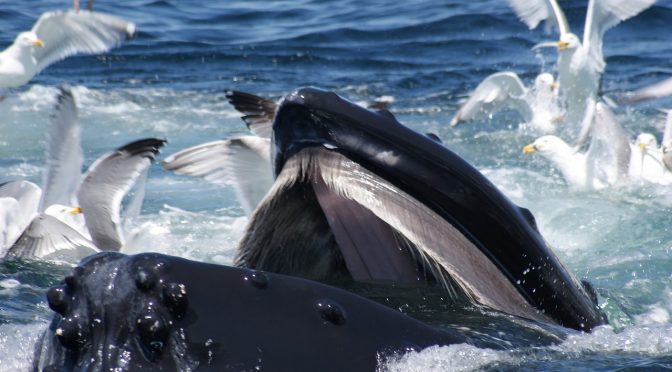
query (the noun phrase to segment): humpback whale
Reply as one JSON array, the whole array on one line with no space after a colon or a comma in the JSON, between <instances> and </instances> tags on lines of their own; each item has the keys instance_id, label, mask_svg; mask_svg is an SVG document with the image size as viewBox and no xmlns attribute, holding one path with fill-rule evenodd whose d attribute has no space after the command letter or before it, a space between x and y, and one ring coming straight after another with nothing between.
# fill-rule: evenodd
<instances>
[{"instance_id":1,"label":"humpback whale","mask_svg":"<svg viewBox=\"0 0 672 372\"><path fill-rule=\"evenodd\" d=\"M276 180L252 213L235 262L240 268L196 263L166 256L150 254L129 257L109 252L84 260L62 284L48 291L49 306L58 313L38 348L37 365L69 369L108 368L134 369L144 367L172 369L249 369L257 366L272 369L374 369L383 354L470 341L448 327L434 328L364 298L326 285L346 282L388 284L396 288L439 288L451 298L532 322L586 331L606 322L591 286L580 283L560 262L539 233L531 212L515 205L471 165L436 140L405 127L387 110L369 111L332 93L313 88L301 88L284 97L273 113L270 148L272 172Z\"/></svg>"}]
</instances>

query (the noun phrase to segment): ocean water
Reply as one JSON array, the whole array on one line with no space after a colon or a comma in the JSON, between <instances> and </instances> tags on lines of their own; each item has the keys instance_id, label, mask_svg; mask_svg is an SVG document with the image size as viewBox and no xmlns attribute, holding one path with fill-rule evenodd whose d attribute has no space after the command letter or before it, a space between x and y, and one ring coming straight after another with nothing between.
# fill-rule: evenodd
<instances>
[{"instance_id":1,"label":"ocean water","mask_svg":"<svg viewBox=\"0 0 672 372\"><path fill-rule=\"evenodd\" d=\"M516 71L527 84L541 71L554 72L555 53L538 54L530 50L535 43L552 38L519 22L503 0L390 1L314 0L290 1L238 1L98 0L95 7L137 23L138 37L105 55L69 58L52 66L0 103L0 181L27 179L39 184L44 165L47 125L59 83L71 84L80 109L85 166L107 151L140 137L156 136L169 139L160 158L186 147L212 140L248 132L224 96L225 89L239 89L275 99L297 87L310 85L332 90L354 101L370 101L384 94L395 98L391 111L402 122L419 131L437 133L447 146L473 164L517 203L533 211L540 229L565 265L579 277L591 280L612 323L589 334L573 334L556 346L520 347L505 351L461 345L432 348L387 361L381 368L397 371L486 370L596 370L672 368L672 193L669 187L638 183L600 191L576 191L568 188L558 172L539 156L523 156L521 149L536 136L517 128L521 118L509 111L452 129L448 125L460 102L486 75L503 70ZM146 249L209 262L229 264L246 220L230 189L169 173L156 164L151 170L141 220L153 227ZM29 370L32 346L52 315L43 296L47 288L60 280L71 266L45 262L0 260L0 371ZM655 7L607 32L604 48L607 66L601 91L611 98L672 75L672 45L669 41L672 1L659 1ZM8 45L19 31L29 29L41 12L69 7L67 0L0 1L0 45ZM658 109L672 107L672 99L661 99L644 104L617 107L616 114L632 137L645 130L661 136L664 120ZM581 31L586 6L585 1L561 1L573 29Z\"/></svg>"}]
</instances>

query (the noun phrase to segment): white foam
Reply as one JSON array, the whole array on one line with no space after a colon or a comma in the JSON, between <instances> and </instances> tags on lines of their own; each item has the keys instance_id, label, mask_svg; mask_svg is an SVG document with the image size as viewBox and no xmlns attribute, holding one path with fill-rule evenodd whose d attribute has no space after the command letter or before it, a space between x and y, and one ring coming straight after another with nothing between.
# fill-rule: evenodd
<instances>
[{"instance_id":1,"label":"white foam","mask_svg":"<svg viewBox=\"0 0 672 372\"><path fill-rule=\"evenodd\" d=\"M394 372L403 372L457 371L470 371L478 369L497 362L508 362L512 360L508 352L504 351L497 351L490 349L482 349L466 344L458 344L447 346L433 346L418 352L413 351L391 360L384 361L378 368L379 371Z\"/></svg>"},{"instance_id":2,"label":"white foam","mask_svg":"<svg viewBox=\"0 0 672 372\"><path fill-rule=\"evenodd\" d=\"M563 343L552 347L552 349L565 353L579 354L589 352L618 352L646 354L651 356L664 355L668 354L672 352L672 324L659 324L646 326L637 325L625 327L622 331L616 333L611 326L602 326L595 329L590 333L584 333L569 336Z\"/></svg>"},{"instance_id":3,"label":"white foam","mask_svg":"<svg viewBox=\"0 0 672 372\"><path fill-rule=\"evenodd\" d=\"M32 323L30 324L4 324L0 325L0 371L27 371L32 370L32 366L35 344L43 332L47 327L47 323Z\"/></svg>"},{"instance_id":4,"label":"white foam","mask_svg":"<svg viewBox=\"0 0 672 372\"><path fill-rule=\"evenodd\" d=\"M169 206L165 206L158 214L142 215L138 218L138 223L148 229L143 237L134 242L132 247L124 248L123 253L157 252L194 260L224 264L232 264L238 242L247 222L247 218L233 215L228 210L199 212L192 212Z\"/></svg>"},{"instance_id":5,"label":"white foam","mask_svg":"<svg viewBox=\"0 0 672 372\"><path fill-rule=\"evenodd\" d=\"M8 279L0 280L0 288L7 289L12 289L17 287L21 285L19 281L15 279L10 278Z\"/></svg>"}]
</instances>

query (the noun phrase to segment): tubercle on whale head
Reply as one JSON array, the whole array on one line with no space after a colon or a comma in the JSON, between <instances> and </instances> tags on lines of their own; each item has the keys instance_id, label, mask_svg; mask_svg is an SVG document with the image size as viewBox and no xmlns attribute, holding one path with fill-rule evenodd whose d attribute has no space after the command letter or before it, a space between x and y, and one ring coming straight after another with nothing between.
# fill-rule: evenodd
<instances>
[{"instance_id":1,"label":"tubercle on whale head","mask_svg":"<svg viewBox=\"0 0 672 372\"><path fill-rule=\"evenodd\" d=\"M58 365L62 363L84 369L104 369L126 366L131 369L158 366L169 368L193 367L196 363L187 350L184 341L184 331L180 325L188 310L187 290L184 285L164 280L162 271L165 264L156 254L139 255L131 259L120 253L104 252L85 258L60 285L51 288L47 293L48 306L58 314L51 326L53 337L44 336L51 341L51 349L46 355L59 355L51 360ZM174 350L185 350L180 356ZM46 359L38 354L37 361ZM134 352L143 356L133 358ZM51 367L43 364L43 368Z\"/></svg>"}]
</instances>

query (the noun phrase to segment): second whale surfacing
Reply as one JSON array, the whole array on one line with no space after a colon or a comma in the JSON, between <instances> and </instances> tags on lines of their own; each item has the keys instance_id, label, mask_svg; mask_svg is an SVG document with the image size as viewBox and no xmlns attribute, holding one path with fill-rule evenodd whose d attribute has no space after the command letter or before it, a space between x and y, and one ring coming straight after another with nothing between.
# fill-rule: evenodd
<instances>
[{"instance_id":1,"label":"second whale surfacing","mask_svg":"<svg viewBox=\"0 0 672 372\"><path fill-rule=\"evenodd\" d=\"M532 324L559 326L586 331L606 322L590 286L584 286L562 265L537 231L532 213L513 204L478 171L433 138L404 127L387 111L368 111L333 94L313 88L301 88L284 97L275 111L270 140L274 184L251 216L235 262L240 268L198 263L162 255L125 256L113 252L84 259L69 278L49 292L49 306L59 314L40 345L36 365L69 370L104 368L131 370L135 368L238 370L257 366L272 370L373 370L390 353L422 349L428 346L472 342L450 326L464 324L459 316L437 329L367 299L317 282L381 284L395 289L414 288L429 292L439 290L452 300L530 320Z\"/></svg>"}]
</instances>

